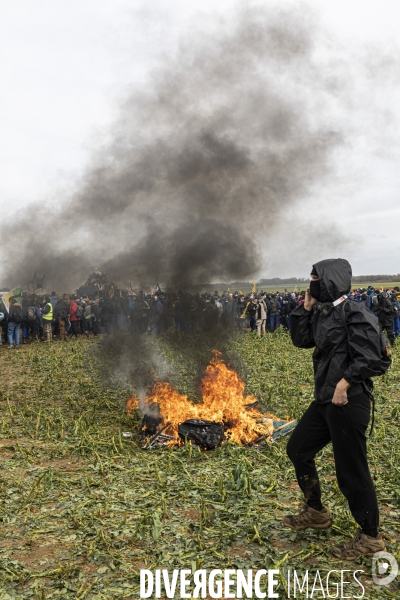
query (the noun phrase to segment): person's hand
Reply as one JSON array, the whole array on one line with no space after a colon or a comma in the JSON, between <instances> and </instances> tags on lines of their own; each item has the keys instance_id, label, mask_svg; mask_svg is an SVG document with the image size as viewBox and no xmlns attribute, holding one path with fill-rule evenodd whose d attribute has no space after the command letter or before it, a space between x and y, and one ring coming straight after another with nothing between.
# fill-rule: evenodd
<instances>
[{"instance_id":1,"label":"person's hand","mask_svg":"<svg viewBox=\"0 0 400 600\"><path fill-rule=\"evenodd\" d=\"M308 287L305 294L304 305L305 310L310 311L312 311L313 307L317 304L317 300L311 296L310 289L309 287Z\"/></svg>"},{"instance_id":2,"label":"person's hand","mask_svg":"<svg viewBox=\"0 0 400 600\"><path fill-rule=\"evenodd\" d=\"M332 399L332 403L337 406L345 406L348 402L347 394L347 390L351 385L344 379L342 379L337 385L335 389L334 395Z\"/></svg>"}]
</instances>

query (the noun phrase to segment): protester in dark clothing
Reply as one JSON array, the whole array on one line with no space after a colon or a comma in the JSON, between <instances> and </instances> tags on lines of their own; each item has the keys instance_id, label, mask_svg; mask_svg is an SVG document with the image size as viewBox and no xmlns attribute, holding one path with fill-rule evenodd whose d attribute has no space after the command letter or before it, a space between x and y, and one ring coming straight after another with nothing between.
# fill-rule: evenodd
<instances>
[{"instance_id":1,"label":"protester in dark clothing","mask_svg":"<svg viewBox=\"0 0 400 600\"><path fill-rule=\"evenodd\" d=\"M167 333L174 331L175 327L174 308L174 303L172 298L166 298L163 305L163 310L162 314L163 322L163 330Z\"/></svg>"},{"instance_id":2,"label":"protester in dark clothing","mask_svg":"<svg viewBox=\"0 0 400 600\"><path fill-rule=\"evenodd\" d=\"M81 334L85 334L88 338L88 326L85 318L84 317L84 313L86 305L85 301L81 298L76 298L75 296L75 301L77 305L77 310L75 314L79 322L79 333Z\"/></svg>"},{"instance_id":3,"label":"protester in dark clothing","mask_svg":"<svg viewBox=\"0 0 400 600\"><path fill-rule=\"evenodd\" d=\"M381 331L386 331L387 335L392 346L394 346L395 341L394 328L394 324L395 310L394 306L392 302L389 298L387 293L382 292L377 295L378 301L376 312L379 320L379 324L381 328Z\"/></svg>"},{"instance_id":4,"label":"protester in dark clothing","mask_svg":"<svg viewBox=\"0 0 400 600\"><path fill-rule=\"evenodd\" d=\"M30 324L28 318L27 312L29 305L29 299L27 291L23 291L22 294L20 305L23 312L24 319L20 327L20 334L22 334L22 344L28 344L27 339L29 334L30 328Z\"/></svg>"},{"instance_id":5,"label":"protester in dark clothing","mask_svg":"<svg viewBox=\"0 0 400 600\"><path fill-rule=\"evenodd\" d=\"M244 299L244 296L241 296L238 300L237 304L236 305L236 311L235 320L239 331L242 331L245 323L246 314L245 316L246 308L247 304Z\"/></svg>"},{"instance_id":6,"label":"protester in dark clothing","mask_svg":"<svg viewBox=\"0 0 400 600\"><path fill-rule=\"evenodd\" d=\"M118 294L111 299L110 303L112 307L112 315L111 320L110 329L113 333L118 331L122 331L126 325L126 320L123 313L121 306L121 300L118 289Z\"/></svg>"},{"instance_id":7,"label":"protester in dark clothing","mask_svg":"<svg viewBox=\"0 0 400 600\"><path fill-rule=\"evenodd\" d=\"M163 318L162 320L163 310L163 304L160 298L157 295L153 296L153 301L150 307L150 328L151 332L157 334L161 332L162 328Z\"/></svg>"},{"instance_id":8,"label":"protester in dark clothing","mask_svg":"<svg viewBox=\"0 0 400 600\"><path fill-rule=\"evenodd\" d=\"M276 294L272 294L270 299L267 303L270 321L270 332L272 333L279 327L280 323L280 317L279 313L281 305L280 306L280 301Z\"/></svg>"},{"instance_id":9,"label":"protester in dark clothing","mask_svg":"<svg viewBox=\"0 0 400 600\"><path fill-rule=\"evenodd\" d=\"M192 296L188 293L184 293L180 292L180 331L187 333L191 333L192 329L191 316L193 306L192 301Z\"/></svg>"},{"instance_id":10,"label":"protester in dark clothing","mask_svg":"<svg viewBox=\"0 0 400 600\"><path fill-rule=\"evenodd\" d=\"M57 332L61 339L66 339L66 328L68 320L69 304L65 298L61 296L59 296L56 303L54 307L54 319L56 326L55 333Z\"/></svg>"},{"instance_id":11,"label":"protester in dark clothing","mask_svg":"<svg viewBox=\"0 0 400 600\"><path fill-rule=\"evenodd\" d=\"M113 319L114 313L114 309L113 305L109 299L106 299L103 303L101 307L101 320L105 335L110 335L112 332Z\"/></svg>"},{"instance_id":12,"label":"protester in dark clothing","mask_svg":"<svg viewBox=\"0 0 400 600\"><path fill-rule=\"evenodd\" d=\"M149 319L150 310L150 306L148 302L144 299L143 292L140 292L139 295L135 301L133 312L134 324L134 332L140 334L144 334L147 330Z\"/></svg>"},{"instance_id":13,"label":"protester in dark clothing","mask_svg":"<svg viewBox=\"0 0 400 600\"><path fill-rule=\"evenodd\" d=\"M60 318L64 320L64 321L68 318L68 314L70 310L70 306L68 301L62 296L59 296L55 305L54 310L54 317L56 320Z\"/></svg>"},{"instance_id":14,"label":"protester in dark clothing","mask_svg":"<svg viewBox=\"0 0 400 600\"><path fill-rule=\"evenodd\" d=\"M233 304L232 300L230 296L224 296L221 303L222 309L221 316L220 314L219 321L224 329L228 329L232 327L232 314ZM213 299L215 306L218 302L218 299Z\"/></svg>"},{"instance_id":15,"label":"protester in dark clothing","mask_svg":"<svg viewBox=\"0 0 400 600\"><path fill-rule=\"evenodd\" d=\"M392 302L394 313L394 323L393 327L395 339L399 336L400 332L400 323L399 314L400 304L395 292L392 292L391 302Z\"/></svg>"},{"instance_id":16,"label":"protester in dark clothing","mask_svg":"<svg viewBox=\"0 0 400 600\"><path fill-rule=\"evenodd\" d=\"M33 341L38 341L40 335L43 328L43 323L41 311L39 305L41 304L39 299L31 297L30 301L30 305L27 310L30 314L32 307L34 312L35 318L29 319L30 327L30 331L31 337Z\"/></svg>"},{"instance_id":17,"label":"protester in dark clothing","mask_svg":"<svg viewBox=\"0 0 400 600\"><path fill-rule=\"evenodd\" d=\"M203 309L204 323L204 330L209 331L213 329L217 326L218 322L218 310L215 304L215 300L212 298L207 298L205 308Z\"/></svg>"},{"instance_id":18,"label":"protester in dark clothing","mask_svg":"<svg viewBox=\"0 0 400 600\"><path fill-rule=\"evenodd\" d=\"M381 374L381 354L379 325L375 316L361 304L349 301L346 295L351 288L351 267L345 259L332 259L316 263L312 270L310 287L307 291L304 304L292 312L291 334L294 345L303 348L315 347L313 358L315 381L314 400L301 419L288 443L287 452L295 467L298 482L307 501L299 515L285 517L284 524L296 530L309 528L321 529L330 527L332 520L321 502L321 492L314 457L323 447L332 442L339 487L347 499L353 516L361 529L349 544L334 546L333 553L342 559L351 560L361 555L371 555L386 548L378 532L379 514L375 490L368 468L365 433L368 425L370 410L369 392L372 388L371 376Z\"/></svg>"},{"instance_id":19,"label":"protester in dark clothing","mask_svg":"<svg viewBox=\"0 0 400 600\"><path fill-rule=\"evenodd\" d=\"M29 335L30 329L31 331L32 322L36 320L36 314L34 306L29 306L29 300L27 295L23 295L23 303L21 307L23 311L24 320L21 327L22 337L22 344L26 344L28 343L27 339Z\"/></svg>"},{"instance_id":20,"label":"protester in dark clothing","mask_svg":"<svg viewBox=\"0 0 400 600\"><path fill-rule=\"evenodd\" d=\"M189 325L189 331L193 333L204 330L204 311L203 313L204 304L198 293L196 294L192 301L189 316L188 327ZM220 310L217 305L217 301L214 301L214 305L216 310L214 312L214 327L217 328L220 314Z\"/></svg>"},{"instance_id":21,"label":"protester in dark clothing","mask_svg":"<svg viewBox=\"0 0 400 600\"><path fill-rule=\"evenodd\" d=\"M174 300L174 307L173 311L175 322L175 327L176 331L180 332L181 331L183 315L182 310L182 302L181 298L178 294Z\"/></svg>"},{"instance_id":22,"label":"protester in dark clothing","mask_svg":"<svg viewBox=\"0 0 400 600\"><path fill-rule=\"evenodd\" d=\"M10 349L14 347L18 349L20 340L20 327L24 320L23 312L21 308L20 303L13 296L10 300L10 305L8 317L8 341Z\"/></svg>"},{"instance_id":23,"label":"protester in dark clothing","mask_svg":"<svg viewBox=\"0 0 400 600\"><path fill-rule=\"evenodd\" d=\"M251 331L256 331L257 327L256 320L257 322L257 313L258 305L257 300L256 298L252 298L248 306L247 312L248 312L250 320L250 327Z\"/></svg>"},{"instance_id":24,"label":"protester in dark clothing","mask_svg":"<svg viewBox=\"0 0 400 600\"><path fill-rule=\"evenodd\" d=\"M377 311L376 310L377 304L377 300L375 291L373 287L374 286L369 286L367 290L367 296L365 300L366 307L370 309L373 312Z\"/></svg>"},{"instance_id":25,"label":"protester in dark clothing","mask_svg":"<svg viewBox=\"0 0 400 600\"><path fill-rule=\"evenodd\" d=\"M53 311L56 305L58 300L57 297L57 296L55 291L52 291L49 299L51 304L53 305Z\"/></svg>"},{"instance_id":26,"label":"protester in dark clothing","mask_svg":"<svg viewBox=\"0 0 400 600\"><path fill-rule=\"evenodd\" d=\"M101 328L100 311L100 299L96 298L92 305L92 331L94 336L97 336L101 331L100 326Z\"/></svg>"},{"instance_id":27,"label":"protester in dark clothing","mask_svg":"<svg viewBox=\"0 0 400 600\"><path fill-rule=\"evenodd\" d=\"M123 315L125 319L125 325L127 319L130 319L130 312L129 301L127 293L123 290L121 293L120 303L120 307Z\"/></svg>"},{"instance_id":28,"label":"protester in dark clothing","mask_svg":"<svg viewBox=\"0 0 400 600\"><path fill-rule=\"evenodd\" d=\"M281 307L282 321L283 325L290 331L291 325L291 315L292 311L296 308L297 302L295 298L295 294L286 293L281 303Z\"/></svg>"},{"instance_id":29,"label":"protester in dark clothing","mask_svg":"<svg viewBox=\"0 0 400 600\"><path fill-rule=\"evenodd\" d=\"M23 291L22 293L20 305L23 311L25 311L29 304L29 300L28 293L27 291Z\"/></svg>"}]
</instances>

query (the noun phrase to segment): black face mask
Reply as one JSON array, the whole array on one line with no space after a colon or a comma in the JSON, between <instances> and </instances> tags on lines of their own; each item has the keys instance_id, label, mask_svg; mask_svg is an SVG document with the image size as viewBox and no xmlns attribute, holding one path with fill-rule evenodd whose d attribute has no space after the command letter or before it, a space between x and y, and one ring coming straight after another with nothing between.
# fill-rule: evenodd
<instances>
[{"instance_id":1,"label":"black face mask","mask_svg":"<svg viewBox=\"0 0 400 600\"><path fill-rule=\"evenodd\" d=\"M310 292L312 297L318 301L320 301L321 293L321 288L320 281L311 281L310 284Z\"/></svg>"}]
</instances>

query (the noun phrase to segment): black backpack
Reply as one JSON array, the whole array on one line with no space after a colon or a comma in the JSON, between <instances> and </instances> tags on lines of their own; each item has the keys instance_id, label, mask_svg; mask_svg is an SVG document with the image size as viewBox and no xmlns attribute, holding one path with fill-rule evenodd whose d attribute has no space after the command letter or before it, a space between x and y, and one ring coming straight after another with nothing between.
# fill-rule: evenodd
<instances>
[{"instance_id":1,"label":"black backpack","mask_svg":"<svg viewBox=\"0 0 400 600\"><path fill-rule=\"evenodd\" d=\"M270 303L270 313L278 312L278 299L276 298L271 298Z\"/></svg>"},{"instance_id":2,"label":"black backpack","mask_svg":"<svg viewBox=\"0 0 400 600\"><path fill-rule=\"evenodd\" d=\"M37 316L36 313L35 307L30 306L27 310L27 320L33 322L31 321L35 321Z\"/></svg>"},{"instance_id":3,"label":"black backpack","mask_svg":"<svg viewBox=\"0 0 400 600\"><path fill-rule=\"evenodd\" d=\"M387 339L384 334L380 332L380 356L381 360L380 369L380 373L376 374L379 376L385 374L392 363L391 354L390 356ZM368 386L364 384L364 390L369 396L373 406L372 419L370 431L369 435L371 436L373 431L374 426L375 414L375 400L373 392ZM346 321L345 308L347 302L343 302L342 311L342 319L345 327L346 333L346 338L348 335L348 326Z\"/></svg>"},{"instance_id":4,"label":"black backpack","mask_svg":"<svg viewBox=\"0 0 400 600\"><path fill-rule=\"evenodd\" d=\"M380 306L386 314L391 316L395 316L395 309L393 304L389 298L384 296L382 297L380 296L379 300L379 304Z\"/></svg>"},{"instance_id":5,"label":"black backpack","mask_svg":"<svg viewBox=\"0 0 400 600\"><path fill-rule=\"evenodd\" d=\"M18 324L22 324L24 321L24 317L23 312L20 306L13 306L13 308L12 321Z\"/></svg>"},{"instance_id":6,"label":"black backpack","mask_svg":"<svg viewBox=\"0 0 400 600\"><path fill-rule=\"evenodd\" d=\"M392 362L391 356L389 352L388 342L384 334L380 332L380 344L381 354L380 359L381 357L380 373L378 373L378 376L385 374L390 366ZM348 302L343 302L342 309L342 315L343 323L345 327L346 331L346 335L348 338L348 326L346 321L345 308Z\"/></svg>"},{"instance_id":7,"label":"black backpack","mask_svg":"<svg viewBox=\"0 0 400 600\"><path fill-rule=\"evenodd\" d=\"M75 313L76 318L78 319L82 319L83 315L83 310L81 306L79 304L78 307Z\"/></svg>"},{"instance_id":8,"label":"black backpack","mask_svg":"<svg viewBox=\"0 0 400 600\"><path fill-rule=\"evenodd\" d=\"M58 310L58 314L57 316L63 320L67 319L68 315L66 308L61 308Z\"/></svg>"}]
</instances>

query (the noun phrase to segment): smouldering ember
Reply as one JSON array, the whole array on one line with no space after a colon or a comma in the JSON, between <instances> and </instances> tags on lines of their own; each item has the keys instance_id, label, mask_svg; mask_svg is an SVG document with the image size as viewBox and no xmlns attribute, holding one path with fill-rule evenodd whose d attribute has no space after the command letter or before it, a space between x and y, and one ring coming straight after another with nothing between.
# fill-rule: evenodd
<instances>
[{"instance_id":1,"label":"smouldering ember","mask_svg":"<svg viewBox=\"0 0 400 600\"><path fill-rule=\"evenodd\" d=\"M190 419L199 419L216 423L223 423L225 438L237 444L244 445L255 441L262 437L270 437L274 431L274 426L272 420L282 421L270 413L262 413L256 408L257 398L251 395L244 395L245 384L234 370L230 369L219 356L220 352L213 350L214 357L207 367L201 384L202 398L202 403L195 404L185 395L180 394L168 383L156 383L153 387L151 393L145 400L145 405L149 407L150 412L157 407L162 418L159 431L163 430L163 435L174 436L168 443L173 445L182 443L178 434L179 425ZM127 410L129 416L133 410L139 408L136 396L132 396L127 402Z\"/></svg>"}]
</instances>

